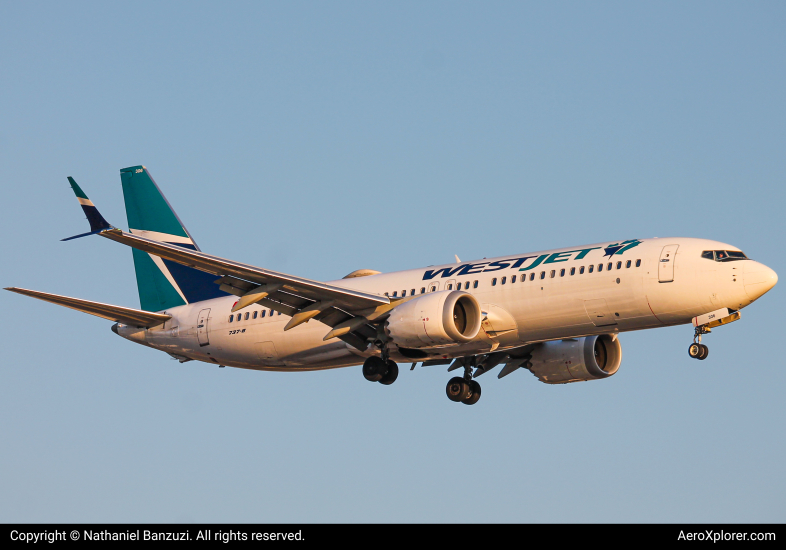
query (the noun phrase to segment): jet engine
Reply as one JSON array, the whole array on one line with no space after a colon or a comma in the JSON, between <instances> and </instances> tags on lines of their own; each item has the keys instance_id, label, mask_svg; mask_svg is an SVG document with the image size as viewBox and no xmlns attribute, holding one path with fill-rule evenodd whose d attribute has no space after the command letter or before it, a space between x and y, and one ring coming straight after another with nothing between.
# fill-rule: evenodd
<instances>
[{"instance_id":1,"label":"jet engine","mask_svg":"<svg viewBox=\"0 0 786 550\"><path fill-rule=\"evenodd\" d=\"M482 315L480 306L476 298L469 293L458 291L440 291L422 295L407 301L391 310L385 328L387 333L399 347L410 348L425 348L444 345L469 342L476 337L480 329Z\"/></svg>"},{"instance_id":2,"label":"jet engine","mask_svg":"<svg viewBox=\"0 0 786 550\"><path fill-rule=\"evenodd\" d=\"M550 384L558 384L606 378L616 373L621 363L621 346L618 339L610 335L602 335L574 339L545 342L539 345L532 351L530 371L541 381Z\"/></svg>"}]
</instances>

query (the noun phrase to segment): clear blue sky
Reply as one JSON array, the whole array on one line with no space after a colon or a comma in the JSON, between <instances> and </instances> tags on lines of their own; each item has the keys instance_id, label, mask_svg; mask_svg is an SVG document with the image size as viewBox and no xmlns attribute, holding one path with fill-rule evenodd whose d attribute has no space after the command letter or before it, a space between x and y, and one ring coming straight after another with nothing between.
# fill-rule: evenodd
<instances>
[{"instance_id":1,"label":"clear blue sky","mask_svg":"<svg viewBox=\"0 0 786 550\"><path fill-rule=\"evenodd\" d=\"M390 2L3 3L0 7L0 159L3 171L1 283L138 308L131 254L125 247L97 238L58 242L88 228L65 178L72 175L113 224L126 225L118 169L146 164L201 247L209 253L324 281L363 267L387 271L452 261L619 239L676 236L706 237L732 243L784 275L786 8L783 2L531 3ZM353 522L786 521L786 406L781 327L784 304L782 283L734 322L706 338L712 354L704 363L689 359L690 326L623 334L623 367L609 380L549 387L522 370L502 380L484 375L483 400L471 408L447 401L445 367L406 369L391 387L367 383L358 368L301 374L255 372L173 361L164 354L124 341L109 331L110 322L2 291L3 354L0 390L0 521L175 521Z\"/></svg>"}]
</instances>

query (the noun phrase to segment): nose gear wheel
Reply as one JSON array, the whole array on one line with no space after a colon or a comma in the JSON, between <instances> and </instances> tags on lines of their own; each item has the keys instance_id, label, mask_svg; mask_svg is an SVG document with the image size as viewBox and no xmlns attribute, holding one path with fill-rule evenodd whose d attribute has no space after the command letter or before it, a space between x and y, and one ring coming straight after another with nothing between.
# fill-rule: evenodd
<instances>
[{"instance_id":1,"label":"nose gear wheel","mask_svg":"<svg viewBox=\"0 0 786 550\"><path fill-rule=\"evenodd\" d=\"M712 332L710 328L703 326L696 326L694 334L694 342L689 347L688 352L690 357L695 359L702 360L706 359L709 353L709 350L707 346L701 343L701 338L703 334L706 334Z\"/></svg>"}]
</instances>

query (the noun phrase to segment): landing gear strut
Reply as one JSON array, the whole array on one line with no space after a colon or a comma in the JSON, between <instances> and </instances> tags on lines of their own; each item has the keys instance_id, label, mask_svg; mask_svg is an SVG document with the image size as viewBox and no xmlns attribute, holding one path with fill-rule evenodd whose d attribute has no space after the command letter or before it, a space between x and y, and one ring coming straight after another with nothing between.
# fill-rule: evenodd
<instances>
[{"instance_id":1,"label":"landing gear strut","mask_svg":"<svg viewBox=\"0 0 786 550\"><path fill-rule=\"evenodd\" d=\"M474 357L464 365L465 373L463 377L455 377L450 379L446 387L446 392L447 396L451 401L464 403L470 405L477 403L481 396L481 388L478 382L472 379L472 372L474 365L475 359Z\"/></svg>"},{"instance_id":2,"label":"landing gear strut","mask_svg":"<svg viewBox=\"0 0 786 550\"><path fill-rule=\"evenodd\" d=\"M363 365L363 376L369 381L374 382L378 382L384 385L391 385L397 378L399 371L397 364L390 359L384 360L375 356L373 356L366 359Z\"/></svg>"},{"instance_id":3,"label":"landing gear strut","mask_svg":"<svg viewBox=\"0 0 786 550\"><path fill-rule=\"evenodd\" d=\"M708 347L701 343L701 336L710 332L710 329L704 326L698 326L695 328L694 341L689 347L688 352L690 357L701 360L705 360L709 353Z\"/></svg>"}]
</instances>

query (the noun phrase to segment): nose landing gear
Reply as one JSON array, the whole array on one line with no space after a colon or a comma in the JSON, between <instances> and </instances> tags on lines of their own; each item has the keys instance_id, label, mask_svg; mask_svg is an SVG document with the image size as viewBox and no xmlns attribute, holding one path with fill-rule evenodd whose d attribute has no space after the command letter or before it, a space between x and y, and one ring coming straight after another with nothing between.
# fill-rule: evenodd
<instances>
[{"instance_id":1,"label":"nose landing gear","mask_svg":"<svg viewBox=\"0 0 786 550\"><path fill-rule=\"evenodd\" d=\"M701 360L706 359L709 353L708 347L700 342L702 334L710 333L710 328L703 326L698 326L695 328L694 341L689 347L688 352L690 357Z\"/></svg>"},{"instance_id":2,"label":"nose landing gear","mask_svg":"<svg viewBox=\"0 0 786 550\"><path fill-rule=\"evenodd\" d=\"M689 346L689 356L696 359L703 360L707 357L709 352L707 346L703 344L698 343L694 343Z\"/></svg>"}]
</instances>

